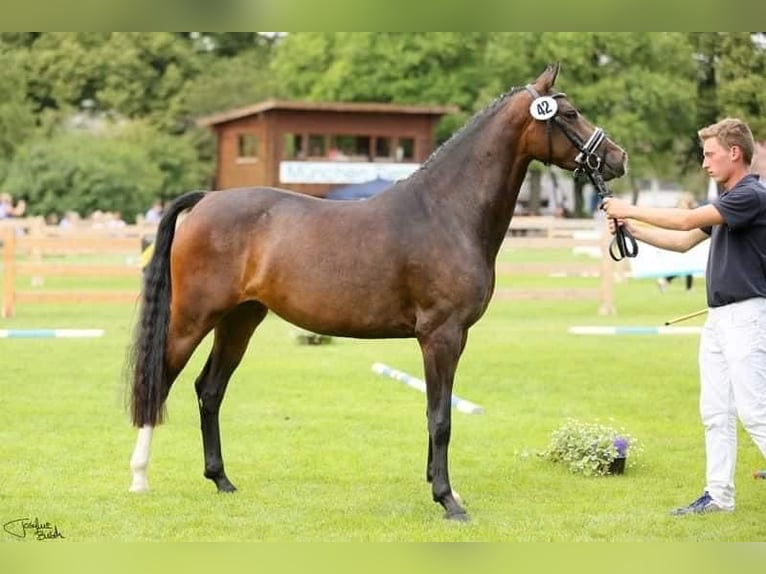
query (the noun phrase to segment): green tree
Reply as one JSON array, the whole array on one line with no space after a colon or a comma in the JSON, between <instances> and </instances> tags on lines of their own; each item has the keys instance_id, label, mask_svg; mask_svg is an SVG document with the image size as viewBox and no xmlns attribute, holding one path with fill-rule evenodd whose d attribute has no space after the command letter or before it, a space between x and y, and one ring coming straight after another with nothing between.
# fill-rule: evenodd
<instances>
[{"instance_id":1,"label":"green tree","mask_svg":"<svg viewBox=\"0 0 766 574\"><path fill-rule=\"evenodd\" d=\"M46 33L34 35L3 35L0 40L4 45L12 47L19 56L19 61L29 77L28 96L38 112L53 110L64 117L86 105L96 110L128 118L145 118L164 131L171 133L181 132L187 125L183 99L185 83L199 72L199 61L191 43L172 33L104 33L98 32Z\"/></svg>"},{"instance_id":2,"label":"green tree","mask_svg":"<svg viewBox=\"0 0 766 574\"><path fill-rule=\"evenodd\" d=\"M61 214L72 209L83 215L97 210L121 212L126 221L134 221L137 215L143 213L155 198L170 199L190 189L205 187L210 175L209 167L199 165L193 145L185 139L164 134L149 126L140 123L124 125L106 124L97 129L62 131L52 137L32 140L17 151L2 189L27 200L29 213L33 215Z\"/></svg>"},{"instance_id":3,"label":"green tree","mask_svg":"<svg viewBox=\"0 0 766 574\"><path fill-rule=\"evenodd\" d=\"M267 34L256 32L188 32L179 34L190 41L197 51L210 53L216 57L225 58L235 57L243 53L254 51L268 53L280 38L280 34Z\"/></svg>"},{"instance_id":4,"label":"green tree","mask_svg":"<svg viewBox=\"0 0 766 574\"><path fill-rule=\"evenodd\" d=\"M749 124L756 139L766 139L766 80L764 76L766 69L766 39L763 34L732 32L702 32L688 34L688 39L694 50L694 57L697 64L697 105L696 129L711 124L727 116L740 118ZM698 166L701 155L701 147L695 130L689 134L687 164ZM704 174L697 169L696 177L689 178L698 189L705 189L708 181Z\"/></svg>"},{"instance_id":5,"label":"green tree","mask_svg":"<svg viewBox=\"0 0 766 574\"><path fill-rule=\"evenodd\" d=\"M421 104L455 104L465 112L455 117L445 117L438 129L438 139L443 140L462 124L473 109L483 81L483 54L487 38L487 33L427 32L420 33L298 33L289 35L276 46L273 66L281 83L292 97L312 100L369 101Z\"/></svg>"},{"instance_id":6,"label":"green tree","mask_svg":"<svg viewBox=\"0 0 766 574\"><path fill-rule=\"evenodd\" d=\"M202 56L203 72L187 82L183 99L184 106L190 117L197 117L220 111L246 106L266 99L287 97L286 91L277 80L274 73L270 67L268 54L255 50L242 52L229 58L221 58L209 54Z\"/></svg>"},{"instance_id":7,"label":"green tree","mask_svg":"<svg viewBox=\"0 0 766 574\"><path fill-rule=\"evenodd\" d=\"M173 136L162 132L144 122L133 122L119 129L118 137L126 144L143 150L147 158L148 164L159 169L161 176L161 182L154 192L155 196L164 200L170 200L188 191L195 189L207 189L214 176L214 166L212 160L200 161L197 148L198 143L194 138L192 132L179 136Z\"/></svg>"},{"instance_id":8,"label":"green tree","mask_svg":"<svg viewBox=\"0 0 766 574\"><path fill-rule=\"evenodd\" d=\"M290 98L299 99L318 99L313 93L314 86L321 82L323 76L335 58L336 33L326 32L313 32L309 33L291 33L277 46L272 62L272 66L279 82Z\"/></svg>"},{"instance_id":9,"label":"green tree","mask_svg":"<svg viewBox=\"0 0 766 574\"><path fill-rule=\"evenodd\" d=\"M26 100L26 86L27 82L22 70L16 64L16 56L12 53L0 50L0 183L4 179L9 163L12 159L16 150L33 132L35 125L35 118L32 108Z\"/></svg>"},{"instance_id":10,"label":"green tree","mask_svg":"<svg viewBox=\"0 0 766 574\"><path fill-rule=\"evenodd\" d=\"M748 123L757 139L766 139L766 37L742 32L734 32L722 36L720 58L717 63L718 93L718 100L721 115L738 117Z\"/></svg>"},{"instance_id":11,"label":"green tree","mask_svg":"<svg viewBox=\"0 0 766 574\"><path fill-rule=\"evenodd\" d=\"M597 33L589 36L590 54L587 64L580 61L571 93L588 117L603 128L629 152L631 170L627 179L614 184L616 188L628 183L636 197L642 181L652 178L665 178L678 179L684 172L683 158L686 154L689 133L695 131L696 103L695 68L692 49L683 33ZM570 45L576 42L575 36L569 35L563 38Z\"/></svg>"}]
</instances>

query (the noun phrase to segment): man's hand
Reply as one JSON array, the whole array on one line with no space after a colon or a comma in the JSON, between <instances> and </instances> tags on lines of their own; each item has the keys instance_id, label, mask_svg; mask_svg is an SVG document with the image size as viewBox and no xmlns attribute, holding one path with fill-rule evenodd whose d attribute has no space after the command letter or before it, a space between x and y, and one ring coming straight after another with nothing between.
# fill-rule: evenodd
<instances>
[{"instance_id":1,"label":"man's hand","mask_svg":"<svg viewBox=\"0 0 766 574\"><path fill-rule=\"evenodd\" d=\"M633 229L627 220L623 219L615 219L610 217L608 220L608 226L609 232L613 235L615 234L618 227L624 227L628 231L632 233Z\"/></svg>"},{"instance_id":2,"label":"man's hand","mask_svg":"<svg viewBox=\"0 0 766 574\"><path fill-rule=\"evenodd\" d=\"M629 202L612 197L606 197L601 204L601 209L606 212L607 216L610 218L624 219L625 218L630 217L633 206Z\"/></svg>"}]
</instances>

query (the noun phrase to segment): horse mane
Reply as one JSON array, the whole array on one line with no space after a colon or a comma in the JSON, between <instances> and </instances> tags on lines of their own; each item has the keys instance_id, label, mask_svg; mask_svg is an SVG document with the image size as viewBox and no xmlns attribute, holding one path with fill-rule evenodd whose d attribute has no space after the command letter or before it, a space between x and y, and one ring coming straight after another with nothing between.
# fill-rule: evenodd
<instances>
[{"instance_id":1,"label":"horse mane","mask_svg":"<svg viewBox=\"0 0 766 574\"><path fill-rule=\"evenodd\" d=\"M492 116L501 106L505 101L523 89L520 87L513 87L504 93L498 96L489 104L469 118L460 129L456 131L431 154L426 160L413 174L417 174L426 169L439 157L445 154L446 151L456 146L463 137L483 122L485 118Z\"/></svg>"}]
</instances>

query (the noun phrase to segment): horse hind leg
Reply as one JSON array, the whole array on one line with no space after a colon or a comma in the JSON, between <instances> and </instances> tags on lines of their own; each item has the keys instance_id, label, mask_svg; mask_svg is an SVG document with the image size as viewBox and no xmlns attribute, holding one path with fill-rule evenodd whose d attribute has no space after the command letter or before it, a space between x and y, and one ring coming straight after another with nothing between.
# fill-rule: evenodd
<instances>
[{"instance_id":1,"label":"horse hind leg","mask_svg":"<svg viewBox=\"0 0 766 574\"><path fill-rule=\"evenodd\" d=\"M172 320L168 336L167 354L165 358L166 364L166 378L164 394L165 399L169 393L173 383L205 335L209 332L209 328L198 331L184 337L179 337L172 335L179 330L175 329ZM154 429L152 425L145 425L139 428L136 443L130 461L130 467L132 474L132 482L128 492L140 493L149 491L148 474L151 445Z\"/></svg>"},{"instance_id":2,"label":"horse hind leg","mask_svg":"<svg viewBox=\"0 0 766 574\"><path fill-rule=\"evenodd\" d=\"M128 492L140 493L149 491L149 486L147 473L149 461L152 436L154 427L146 425L139 429L136 443L130 461L130 467L132 475L132 482Z\"/></svg>"},{"instance_id":3,"label":"horse hind leg","mask_svg":"<svg viewBox=\"0 0 766 574\"><path fill-rule=\"evenodd\" d=\"M214 482L219 492L232 492L237 489L230 481L225 473L221 447L219 413L229 380L242 359L254 330L267 314L267 308L257 302L246 302L238 306L226 315L215 328L215 336L213 347L204 367L195 384L199 408L204 454L204 476Z\"/></svg>"}]
</instances>

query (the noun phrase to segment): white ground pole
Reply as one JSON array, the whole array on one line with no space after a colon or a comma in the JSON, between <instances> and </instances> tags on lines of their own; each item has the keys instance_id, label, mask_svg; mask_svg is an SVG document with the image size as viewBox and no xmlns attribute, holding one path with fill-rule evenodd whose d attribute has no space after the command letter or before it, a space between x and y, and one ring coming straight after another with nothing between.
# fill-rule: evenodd
<instances>
[{"instance_id":1,"label":"white ground pole","mask_svg":"<svg viewBox=\"0 0 766 574\"><path fill-rule=\"evenodd\" d=\"M0 338L91 338L104 336L105 331L102 329L0 329Z\"/></svg>"},{"instance_id":2,"label":"white ground pole","mask_svg":"<svg viewBox=\"0 0 766 574\"><path fill-rule=\"evenodd\" d=\"M146 425L139 428L136 444L130 460L130 466L132 473L132 483L129 490L131 492L148 492L149 488L147 472L149 461L152 436L154 427Z\"/></svg>"},{"instance_id":3,"label":"white ground pole","mask_svg":"<svg viewBox=\"0 0 766 574\"><path fill-rule=\"evenodd\" d=\"M668 326L662 327L626 326L622 327L606 326L573 326L568 329L569 334L584 335L618 335L696 335L701 333L701 327L684 327Z\"/></svg>"},{"instance_id":4,"label":"white ground pole","mask_svg":"<svg viewBox=\"0 0 766 574\"><path fill-rule=\"evenodd\" d=\"M377 362L372 365L373 372L401 382L410 387L425 393L426 386L424 381L415 377L386 365L382 363ZM452 406L461 412L469 414L481 414L485 410L480 406L457 396L453 392L452 397Z\"/></svg>"}]
</instances>

